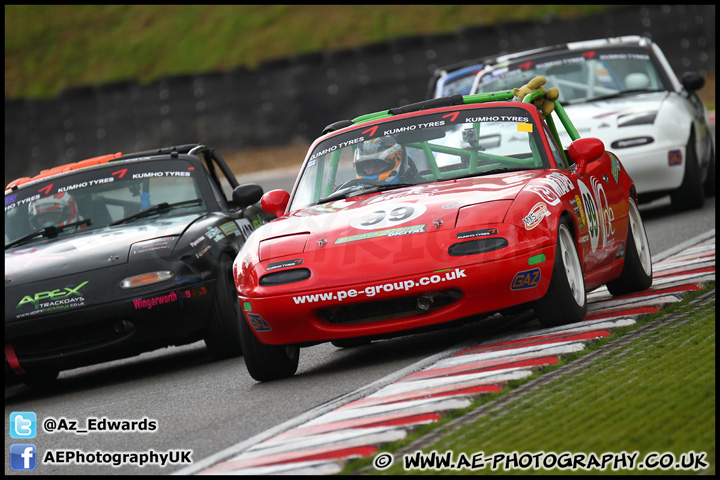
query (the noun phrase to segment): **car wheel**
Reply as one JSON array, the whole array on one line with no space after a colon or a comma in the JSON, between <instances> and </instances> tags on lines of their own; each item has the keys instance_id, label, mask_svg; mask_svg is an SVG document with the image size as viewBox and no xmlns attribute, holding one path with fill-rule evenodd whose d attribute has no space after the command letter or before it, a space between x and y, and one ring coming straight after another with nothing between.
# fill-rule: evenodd
<instances>
[{"instance_id":1,"label":"car wheel","mask_svg":"<svg viewBox=\"0 0 720 480\"><path fill-rule=\"evenodd\" d=\"M535 303L534 310L542 326L547 327L558 326L581 321L585 316L587 309L586 293L582 268L567 218L561 218L558 228L558 235L555 259L551 281L546 295Z\"/></svg>"},{"instance_id":2,"label":"car wheel","mask_svg":"<svg viewBox=\"0 0 720 480\"><path fill-rule=\"evenodd\" d=\"M690 136L686 149L684 177L681 185L678 189L671 193L671 201L673 209L679 211L702 208L704 204L705 195L695 148L695 136L693 131Z\"/></svg>"},{"instance_id":3,"label":"car wheel","mask_svg":"<svg viewBox=\"0 0 720 480\"><path fill-rule=\"evenodd\" d=\"M716 159L714 149L711 143L710 148L710 160L708 168L707 176L705 182L703 186L705 197L714 197L715 195L716 181L715 177L716 173L715 165Z\"/></svg>"},{"instance_id":4,"label":"car wheel","mask_svg":"<svg viewBox=\"0 0 720 480\"><path fill-rule=\"evenodd\" d=\"M629 198L629 229L626 245L624 265L621 275L616 279L606 284L607 288L612 295L618 295L648 289L652 284L652 262L649 244L643 222L638 208L634 200Z\"/></svg>"},{"instance_id":5,"label":"car wheel","mask_svg":"<svg viewBox=\"0 0 720 480\"><path fill-rule=\"evenodd\" d=\"M238 356L243 354L240 338L239 303L232 274L232 262L227 256L223 256L220 261L220 266L216 283L216 295L212 305L209 325L206 330L204 340L210 354L217 359L224 359Z\"/></svg>"},{"instance_id":6,"label":"car wheel","mask_svg":"<svg viewBox=\"0 0 720 480\"><path fill-rule=\"evenodd\" d=\"M241 312L240 323L241 338L246 367L251 377L258 381L268 381L293 376L297 370L299 359L299 347L293 346L286 346L266 345L260 342L256 337L242 313Z\"/></svg>"}]
</instances>

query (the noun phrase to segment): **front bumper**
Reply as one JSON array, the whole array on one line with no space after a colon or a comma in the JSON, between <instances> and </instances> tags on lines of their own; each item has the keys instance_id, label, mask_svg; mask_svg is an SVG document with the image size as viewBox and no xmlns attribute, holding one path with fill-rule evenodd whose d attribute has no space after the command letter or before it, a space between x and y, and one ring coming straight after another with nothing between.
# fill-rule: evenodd
<instances>
[{"instance_id":1,"label":"front bumper","mask_svg":"<svg viewBox=\"0 0 720 480\"><path fill-rule=\"evenodd\" d=\"M412 276L397 277L390 272L381 280L361 281L334 289L320 289L254 297L239 294L245 317L261 343L276 345L316 343L338 339L358 337L380 337L440 324L535 301L545 295L551 279L556 248L554 244L523 254L473 264L473 256L455 258L454 263L435 270L426 270ZM536 264L531 259L545 258Z\"/></svg>"},{"instance_id":2,"label":"front bumper","mask_svg":"<svg viewBox=\"0 0 720 480\"><path fill-rule=\"evenodd\" d=\"M211 281L154 291L143 295L87 307L5 321L5 358L11 369L19 374L51 370L60 371L132 356L166 346L184 344L200 339L210 314L209 310L214 297L215 281Z\"/></svg>"}]
</instances>

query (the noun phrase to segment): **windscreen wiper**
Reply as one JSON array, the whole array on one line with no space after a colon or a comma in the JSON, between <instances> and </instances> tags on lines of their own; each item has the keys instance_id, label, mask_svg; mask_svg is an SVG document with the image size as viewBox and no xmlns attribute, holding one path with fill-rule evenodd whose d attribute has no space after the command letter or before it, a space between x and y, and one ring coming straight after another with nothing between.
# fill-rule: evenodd
<instances>
[{"instance_id":1,"label":"windscreen wiper","mask_svg":"<svg viewBox=\"0 0 720 480\"><path fill-rule=\"evenodd\" d=\"M368 194L383 191L407 187L417 185L412 183L399 183L395 184L375 185L361 185L348 190L341 190L332 194L327 197L321 199L316 203L319 204L326 203L331 201L349 197Z\"/></svg>"},{"instance_id":2,"label":"windscreen wiper","mask_svg":"<svg viewBox=\"0 0 720 480\"><path fill-rule=\"evenodd\" d=\"M88 218L79 221L60 226L50 225L34 231L24 236L6 244L5 245L5 249L7 249L25 242L39 236L45 236L47 239L55 236L60 232L66 229L82 225L90 225L92 221Z\"/></svg>"},{"instance_id":3,"label":"windscreen wiper","mask_svg":"<svg viewBox=\"0 0 720 480\"><path fill-rule=\"evenodd\" d=\"M141 218L176 207L195 203L200 204L203 200L199 198L197 199L189 200L170 204L163 202L147 209L110 223L107 226L113 226Z\"/></svg>"}]
</instances>

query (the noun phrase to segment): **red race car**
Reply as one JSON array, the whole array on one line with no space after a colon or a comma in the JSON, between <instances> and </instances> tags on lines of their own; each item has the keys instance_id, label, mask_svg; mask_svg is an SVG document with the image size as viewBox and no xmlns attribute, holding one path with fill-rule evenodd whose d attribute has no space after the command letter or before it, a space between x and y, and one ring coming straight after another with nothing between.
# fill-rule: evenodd
<instances>
[{"instance_id":1,"label":"red race car","mask_svg":"<svg viewBox=\"0 0 720 480\"><path fill-rule=\"evenodd\" d=\"M539 82L529 89L434 99L331 124L312 145L291 194L279 189L267 192L260 201L264 211L279 218L259 228L248 240L234 261L234 273L241 309L241 342L248 371L255 380L263 381L292 376L298 368L299 348L329 341L340 347L490 313L531 307L544 327L582 321L587 311L586 292L605 284L613 295L646 289L652 284L652 262L644 226L636 204L636 188L617 157L596 138L580 138L561 106ZM553 111L573 141L566 149L560 144Z\"/></svg>"}]
</instances>

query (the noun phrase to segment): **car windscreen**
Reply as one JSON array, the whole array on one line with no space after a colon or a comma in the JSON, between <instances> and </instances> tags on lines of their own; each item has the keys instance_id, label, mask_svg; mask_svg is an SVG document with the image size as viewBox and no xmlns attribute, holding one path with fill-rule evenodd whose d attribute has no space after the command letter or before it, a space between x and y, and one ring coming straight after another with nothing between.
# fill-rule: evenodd
<instances>
[{"instance_id":1,"label":"car windscreen","mask_svg":"<svg viewBox=\"0 0 720 480\"><path fill-rule=\"evenodd\" d=\"M625 92L669 90L671 88L658 63L648 48L619 47L615 48L592 49L541 55L528 59L519 59L507 64L502 64L481 73L475 82L473 93L482 93L513 89L528 82L535 77L542 76L546 77L546 85L558 88L560 93L559 101L564 105L589 101L615 95L621 95Z\"/></svg>"},{"instance_id":2,"label":"car windscreen","mask_svg":"<svg viewBox=\"0 0 720 480\"><path fill-rule=\"evenodd\" d=\"M199 184L199 176L204 174L202 170L186 159L151 161L147 159L106 164L102 167L78 170L67 174L51 176L42 181L32 183L13 191L5 191L5 245L38 232L59 233L101 228L117 223L136 221L155 218L141 212L171 215L193 212L204 212L208 208ZM82 222L76 227L67 229L62 226Z\"/></svg>"},{"instance_id":3,"label":"car windscreen","mask_svg":"<svg viewBox=\"0 0 720 480\"><path fill-rule=\"evenodd\" d=\"M351 194L362 186L385 190L399 187L509 171L549 168L549 164L541 138L542 128L537 126L531 114L522 106L493 106L489 104L481 107L444 110L420 116L410 116L395 120L361 124L351 130L333 135L315 144L310 152L291 200L290 211L342 197L344 192Z\"/></svg>"},{"instance_id":4,"label":"car windscreen","mask_svg":"<svg viewBox=\"0 0 720 480\"><path fill-rule=\"evenodd\" d=\"M467 67L449 73L438 80L435 95L435 97L448 96L456 94L466 95L470 94L475 75L482 69L482 65L476 65Z\"/></svg>"}]
</instances>

